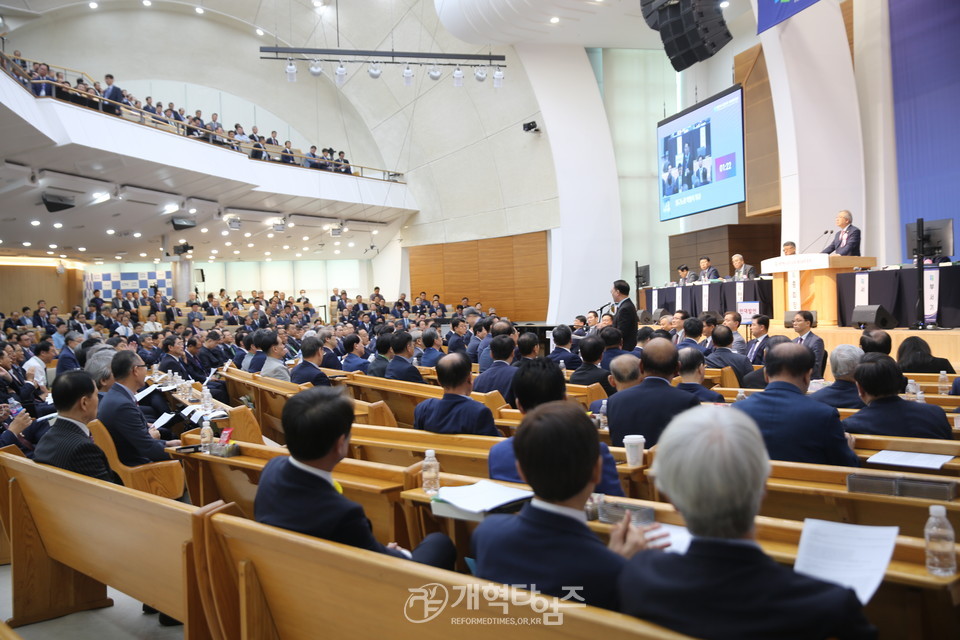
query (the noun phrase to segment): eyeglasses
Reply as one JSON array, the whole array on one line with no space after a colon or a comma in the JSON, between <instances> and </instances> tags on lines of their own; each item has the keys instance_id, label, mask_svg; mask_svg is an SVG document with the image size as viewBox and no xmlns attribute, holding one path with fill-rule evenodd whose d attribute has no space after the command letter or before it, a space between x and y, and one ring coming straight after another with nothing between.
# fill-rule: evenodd
<instances>
[{"instance_id":1,"label":"eyeglasses","mask_svg":"<svg viewBox=\"0 0 960 640\"><path fill-rule=\"evenodd\" d=\"M134 366L137 368L148 368L148 365L144 364L138 364Z\"/></svg>"}]
</instances>

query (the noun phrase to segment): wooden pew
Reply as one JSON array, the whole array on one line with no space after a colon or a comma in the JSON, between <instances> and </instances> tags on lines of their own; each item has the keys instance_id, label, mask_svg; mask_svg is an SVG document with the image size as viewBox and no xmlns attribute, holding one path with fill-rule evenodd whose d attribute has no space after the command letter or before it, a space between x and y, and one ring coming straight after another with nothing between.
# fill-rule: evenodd
<instances>
[{"instance_id":1,"label":"wooden pew","mask_svg":"<svg viewBox=\"0 0 960 640\"><path fill-rule=\"evenodd\" d=\"M244 516L252 519L254 515L254 500L261 471L271 458L290 454L285 448L244 443L240 442L241 455L227 458L205 454L186 454L170 449L170 453L183 463L191 498L196 504L207 505L220 500L236 503ZM406 547L407 529L399 496L404 480L404 468L361 460L345 459L338 464L332 476L342 485L345 496L362 505L373 527L375 537L384 542L396 541ZM199 435L193 431L184 434L184 444L199 444Z\"/></svg>"},{"instance_id":2,"label":"wooden pew","mask_svg":"<svg viewBox=\"0 0 960 640\"><path fill-rule=\"evenodd\" d=\"M8 622L14 627L113 604L106 591L107 584L185 623L184 636L187 640L211 638L202 610L197 606L196 569L193 561L191 517L199 508L34 462L8 453L0 453L0 468L9 488L7 508L0 516L10 534L12 554L13 616Z\"/></svg>"},{"instance_id":3,"label":"wooden pew","mask_svg":"<svg viewBox=\"0 0 960 640\"><path fill-rule=\"evenodd\" d=\"M917 438L880 436L856 434L855 451L865 467L876 469L890 469L927 475L960 476L960 441ZM916 468L896 467L866 463L867 458L882 450L889 450L948 455L955 456L952 460L946 463L942 468L930 470Z\"/></svg>"},{"instance_id":4,"label":"wooden pew","mask_svg":"<svg viewBox=\"0 0 960 640\"><path fill-rule=\"evenodd\" d=\"M203 519L208 564L222 570L211 578L214 605L209 611L227 638L256 638L294 640L314 640L321 628L326 637L381 637L393 640L471 640L491 637L490 625L457 624L456 619L472 617L497 618L509 617L543 619L543 611L552 611L554 599L525 593L515 587L495 585L507 601L524 603L505 607L491 606L483 597L474 608L456 596L476 584L491 584L464 575L271 527L219 512ZM524 624L523 637L532 640L558 640L580 638L678 640L685 637L629 616L591 607L569 607L560 604L563 624ZM442 593L444 607L431 619L417 599L421 586L430 586Z\"/></svg>"},{"instance_id":5,"label":"wooden pew","mask_svg":"<svg viewBox=\"0 0 960 640\"><path fill-rule=\"evenodd\" d=\"M567 398L580 404L589 409L591 403L596 400L607 399L607 393L599 383L594 383L590 385L581 385L571 384L568 382L566 386Z\"/></svg>"},{"instance_id":6,"label":"wooden pew","mask_svg":"<svg viewBox=\"0 0 960 640\"><path fill-rule=\"evenodd\" d=\"M925 544L923 539L900 535L897 539L893 557L886 571L883 584L865 609L867 616L879 629L881 638L956 638L960 631L960 574L944 577L930 575L925 569ZM411 529L411 538L416 541L432 530L444 530L452 537L460 553L469 549L469 535L477 523L436 517L430 512L429 499L420 487L419 468L411 466L402 497L408 508L408 522L419 529ZM792 565L795 560L803 522L759 516L755 519L757 541L766 553L781 564ZM683 517L668 503L622 498L609 498L613 501L653 508L657 522L684 525ZM459 486L476 482L478 478L441 473L441 486ZM602 539L606 541L613 526L593 520L587 524ZM960 553L960 545L954 548ZM504 483L512 486L529 487Z\"/></svg>"},{"instance_id":7,"label":"wooden pew","mask_svg":"<svg viewBox=\"0 0 960 640\"><path fill-rule=\"evenodd\" d=\"M495 424L504 436L508 437L514 435L522 420L522 415L519 410L509 408L508 406L504 406L494 413ZM609 446L611 443L609 430L598 430L598 435L601 442L605 443Z\"/></svg>"},{"instance_id":8,"label":"wooden pew","mask_svg":"<svg viewBox=\"0 0 960 640\"><path fill-rule=\"evenodd\" d=\"M176 499L183 495L184 489L184 477L181 465L175 460L162 461L133 466L124 465L119 459L115 444L106 427L98 420L94 420L87 424L96 445L104 451L111 469L119 475L125 487L167 498Z\"/></svg>"}]
</instances>

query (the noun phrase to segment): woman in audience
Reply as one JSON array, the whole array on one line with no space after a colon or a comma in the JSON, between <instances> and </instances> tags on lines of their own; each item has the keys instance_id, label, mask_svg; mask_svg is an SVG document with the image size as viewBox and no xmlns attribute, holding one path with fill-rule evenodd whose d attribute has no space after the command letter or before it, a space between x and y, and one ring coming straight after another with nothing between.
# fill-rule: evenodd
<instances>
[{"instance_id":1,"label":"woman in audience","mask_svg":"<svg viewBox=\"0 0 960 640\"><path fill-rule=\"evenodd\" d=\"M938 373L945 370L948 374L954 374L955 371L950 362L945 358L934 357L927 342L920 337L912 336L903 340L897 352L897 362L904 374L911 373Z\"/></svg>"}]
</instances>

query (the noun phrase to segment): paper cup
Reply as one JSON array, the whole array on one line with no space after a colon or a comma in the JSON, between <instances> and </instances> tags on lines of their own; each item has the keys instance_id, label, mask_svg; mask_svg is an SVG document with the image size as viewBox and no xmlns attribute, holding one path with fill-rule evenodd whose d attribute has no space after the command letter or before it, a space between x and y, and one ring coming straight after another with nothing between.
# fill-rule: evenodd
<instances>
[{"instance_id":1,"label":"paper cup","mask_svg":"<svg viewBox=\"0 0 960 640\"><path fill-rule=\"evenodd\" d=\"M645 441L644 435L626 435L624 438L624 445L626 452L627 464L631 466L638 466L643 464Z\"/></svg>"}]
</instances>

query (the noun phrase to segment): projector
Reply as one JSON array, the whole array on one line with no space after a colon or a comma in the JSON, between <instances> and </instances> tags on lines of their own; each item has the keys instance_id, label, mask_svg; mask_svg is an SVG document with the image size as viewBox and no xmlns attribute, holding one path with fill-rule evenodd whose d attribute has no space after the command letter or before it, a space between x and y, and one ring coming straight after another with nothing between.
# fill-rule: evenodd
<instances>
[{"instance_id":1,"label":"projector","mask_svg":"<svg viewBox=\"0 0 960 640\"><path fill-rule=\"evenodd\" d=\"M237 218L231 218L228 222L229 229L234 230L239 230L241 227L241 221Z\"/></svg>"},{"instance_id":2,"label":"projector","mask_svg":"<svg viewBox=\"0 0 960 640\"><path fill-rule=\"evenodd\" d=\"M277 223L272 226L274 232L284 232L286 228L286 224L284 223Z\"/></svg>"},{"instance_id":3,"label":"projector","mask_svg":"<svg viewBox=\"0 0 960 640\"><path fill-rule=\"evenodd\" d=\"M342 232L342 227L335 227L330 230L330 232L332 237L341 237L343 230Z\"/></svg>"},{"instance_id":4,"label":"projector","mask_svg":"<svg viewBox=\"0 0 960 640\"><path fill-rule=\"evenodd\" d=\"M180 255L192 252L194 248L193 246L188 244L189 243L185 243L181 245L174 246L173 250L175 255Z\"/></svg>"}]
</instances>

